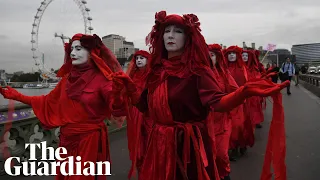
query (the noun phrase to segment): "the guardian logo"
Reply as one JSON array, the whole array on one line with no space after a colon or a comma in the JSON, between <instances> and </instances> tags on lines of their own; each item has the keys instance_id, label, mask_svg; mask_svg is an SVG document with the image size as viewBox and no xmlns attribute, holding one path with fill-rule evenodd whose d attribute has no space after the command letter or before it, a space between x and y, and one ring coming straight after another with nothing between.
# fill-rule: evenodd
<instances>
[{"instance_id":1,"label":"the guardian logo","mask_svg":"<svg viewBox=\"0 0 320 180\"><path fill-rule=\"evenodd\" d=\"M22 174L26 176L44 176L57 175L57 169L63 176L82 175L86 176L105 175L111 175L111 171L110 162L107 161L103 162L92 162L88 161L82 162L80 156L75 157L71 156L65 157L61 157L61 155L67 155L67 150L63 147L59 147L55 151L53 147L46 147L46 142L39 143L25 144L25 149L30 147L30 157L26 162L21 162L20 157L11 157L6 160L4 166L7 174L13 176L18 176ZM41 159L36 159L36 150L37 146L41 151ZM23 165L17 166L11 166L13 159L22 164ZM56 162L49 162L54 161Z\"/></svg>"}]
</instances>

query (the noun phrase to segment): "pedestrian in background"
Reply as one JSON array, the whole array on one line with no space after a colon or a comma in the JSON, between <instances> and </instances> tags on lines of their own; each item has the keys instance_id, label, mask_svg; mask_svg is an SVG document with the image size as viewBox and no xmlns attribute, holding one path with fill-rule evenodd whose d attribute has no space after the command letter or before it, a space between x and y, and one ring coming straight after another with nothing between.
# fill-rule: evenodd
<instances>
[{"instance_id":1,"label":"pedestrian in background","mask_svg":"<svg viewBox=\"0 0 320 180\"><path fill-rule=\"evenodd\" d=\"M283 82L287 80L289 80L291 83L292 77L295 73L295 68L293 63L291 63L291 61L289 57L287 57L286 60L286 62L282 64L282 66L280 70L281 74L281 81ZM291 85L287 86L287 94L290 95L291 95L290 86Z\"/></svg>"}]
</instances>

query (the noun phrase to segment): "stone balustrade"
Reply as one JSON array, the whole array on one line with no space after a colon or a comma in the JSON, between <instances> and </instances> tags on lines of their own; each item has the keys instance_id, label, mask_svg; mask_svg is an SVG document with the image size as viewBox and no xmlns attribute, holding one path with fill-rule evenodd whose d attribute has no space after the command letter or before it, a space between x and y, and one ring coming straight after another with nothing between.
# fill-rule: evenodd
<instances>
[{"instance_id":1,"label":"stone balustrade","mask_svg":"<svg viewBox=\"0 0 320 180\"><path fill-rule=\"evenodd\" d=\"M6 159L10 156L19 157L22 159L29 159L29 149L25 149L25 143L38 143L43 141L47 141L47 146L50 146L56 148L58 144L59 138L59 134L60 128L57 128L49 130L44 130L41 126L31 107L23 104L17 104L11 118L8 117L8 108L4 107L0 108L0 133L1 137L0 142L0 175L5 175L4 167L4 163ZM108 121L106 121L108 128L109 133L119 128L113 125ZM39 151L37 155L41 155ZM122 126L126 126L125 124Z\"/></svg>"}]
</instances>

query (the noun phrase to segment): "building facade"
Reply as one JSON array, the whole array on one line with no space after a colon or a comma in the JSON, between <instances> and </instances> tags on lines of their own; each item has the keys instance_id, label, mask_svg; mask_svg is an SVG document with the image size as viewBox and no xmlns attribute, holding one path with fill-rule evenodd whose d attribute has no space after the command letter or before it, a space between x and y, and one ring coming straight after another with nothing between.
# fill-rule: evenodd
<instances>
[{"instance_id":1,"label":"building facade","mask_svg":"<svg viewBox=\"0 0 320 180\"><path fill-rule=\"evenodd\" d=\"M264 65L269 64L275 63L279 66L280 66L285 62L287 58L290 58L291 62L296 62L296 56L292 54L291 53L288 49L276 49L273 51L269 51L264 60Z\"/></svg>"},{"instance_id":2,"label":"building facade","mask_svg":"<svg viewBox=\"0 0 320 180\"><path fill-rule=\"evenodd\" d=\"M292 49L292 54L296 55L296 57L297 63L302 64L307 64L320 63L320 43L313 43L311 44L303 44L293 45L291 51Z\"/></svg>"},{"instance_id":3,"label":"building facade","mask_svg":"<svg viewBox=\"0 0 320 180\"><path fill-rule=\"evenodd\" d=\"M112 34L102 37L102 41L106 47L110 49L115 56L119 59L121 58L122 59L126 58L127 59L130 55L135 53L136 51L135 47L134 49L134 44L133 42L129 42L125 40L125 37L119 35L113 34Z\"/></svg>"}]
</instances>

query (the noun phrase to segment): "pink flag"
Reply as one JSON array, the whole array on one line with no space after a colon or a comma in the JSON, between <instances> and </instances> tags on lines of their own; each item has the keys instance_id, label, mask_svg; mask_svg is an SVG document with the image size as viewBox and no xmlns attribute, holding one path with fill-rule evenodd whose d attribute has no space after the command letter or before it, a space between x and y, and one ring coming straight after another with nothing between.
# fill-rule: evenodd
<instances>
[{"instance_id":1,"label":"pink flag","mask_svg":"<svg viewBox=\"0 0 320 180\"><path fill-rule=\"evenodd\" d=\"M276 47L276 45L274 44L268 44L266 48L267 51L274 51Z\"/></svg>"}]
</instances>

